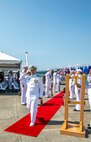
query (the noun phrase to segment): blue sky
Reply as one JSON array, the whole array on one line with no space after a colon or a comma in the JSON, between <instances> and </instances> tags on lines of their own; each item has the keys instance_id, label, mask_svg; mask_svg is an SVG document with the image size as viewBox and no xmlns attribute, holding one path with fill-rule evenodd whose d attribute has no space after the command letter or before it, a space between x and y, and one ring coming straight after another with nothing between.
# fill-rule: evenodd
<instances>
[{"instance_id":1,"label":"blue sky","mask_svg":"<svg viewBox=\"0 0 91 142\"><path fill-rule=\"evenodd\" d=\"M91 59L90 61L91 53L91 0L0 0L0 51L2 51L19 59L22 60L22 65L26 64L25 63L25 53L27 50L29 57L29 64L33 64L37 66L39 70L44 69L50 68L61 67L78 64L91 64Z\"/></svg>"}]
</instances>

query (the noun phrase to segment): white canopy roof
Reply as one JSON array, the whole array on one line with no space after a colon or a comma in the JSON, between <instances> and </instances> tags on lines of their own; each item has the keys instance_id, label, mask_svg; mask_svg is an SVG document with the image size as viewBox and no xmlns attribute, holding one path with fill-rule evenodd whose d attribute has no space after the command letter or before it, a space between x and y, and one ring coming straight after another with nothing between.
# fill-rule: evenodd
<instances>
[{"instance_id":1,"label":"white canopy roof","mask_svg":"<svg viewBox=\"0 0 91 142\"><path fill-rule=\"evenodd\" d=\"M6 54L2 52L0 52L0 64L5 63L6 64L7 63L14 64L21 63L21 60L18 59L12 56Z\"/></svg>"}]
</instances>

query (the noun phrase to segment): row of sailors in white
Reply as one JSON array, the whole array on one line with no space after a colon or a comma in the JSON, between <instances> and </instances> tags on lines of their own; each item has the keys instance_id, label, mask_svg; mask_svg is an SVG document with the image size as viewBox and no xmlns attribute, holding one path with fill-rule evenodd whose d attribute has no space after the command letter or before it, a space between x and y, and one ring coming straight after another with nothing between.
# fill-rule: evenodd
<instances>
[{"instance_id":1,"label":"row of sailors in white","mask_svg":"<svg viewBox=\"0 0 91 142\"><path fill-rule=\"evenodd\" d=\"M56 93L56 92L60 92L60 87L61 77L60 72L59 72L56 70L54 70L53 77L53 94L52 95ZM45 97L50 97L49 92L50 87L52 82L51 83L52 79L52 72L50 69L45 75Z\"/></svg>"},{"instance_id":2,"label":"row of sailors in white","mask_svg":"<svg viewBox=\"0 0 91 142\"><path fill-rule=\"evenodd\" d=\"M18 74L13 74L13 72L11 70L8 74L8 80L9 90L13 91L11 90L13 89L12 84L15 80L16 82L16 75Z\"/></svg>"},{"instance_id":3,"label":"row of sailors in white","mask_svg":"<svg viewBox=\"0 0 91 142\"><path fill-rule=\"evenodd\" d=\"M21 92L22 93L21 96L21 104L27 103L27 108L30 110L31 114L31 121L30 126L34 126L36 118L37 110L38 103L38 99L42 100L43 92L43 83L41 79L42 78L39 78L36 74L36 69L38 69L34 66L30 66L29 71L27 67L24 67L24 70L21 76L20 77L20 81L22 89ZM28 73L29 73L30 70L30 75L25 75Z\"/></svg>"}]
</instances>

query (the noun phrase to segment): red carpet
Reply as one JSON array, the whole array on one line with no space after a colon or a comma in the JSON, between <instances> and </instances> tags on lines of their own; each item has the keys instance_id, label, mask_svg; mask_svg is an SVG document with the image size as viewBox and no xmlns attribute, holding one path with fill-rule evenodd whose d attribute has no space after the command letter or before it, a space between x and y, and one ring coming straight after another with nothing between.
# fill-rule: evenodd
<instances>
[{"instance_id":1,"label":"red carpet","mask_svg":"<svg viewBox=\"0 0 91 142\"><path fill-rule=\"evenodd\" d=\"M19 134L23 134L24 135L37 137L38 135L50 120L57 111L61 106L63 102L62 98L63 94L63 92L60 93L48 101L42 105L43 106L38 107L38 110L36 122L35 126L31 127L29 126L30 122L30 114L27 115L12 125L3 131L5 131Z\"/></svg>"}]
</instances>

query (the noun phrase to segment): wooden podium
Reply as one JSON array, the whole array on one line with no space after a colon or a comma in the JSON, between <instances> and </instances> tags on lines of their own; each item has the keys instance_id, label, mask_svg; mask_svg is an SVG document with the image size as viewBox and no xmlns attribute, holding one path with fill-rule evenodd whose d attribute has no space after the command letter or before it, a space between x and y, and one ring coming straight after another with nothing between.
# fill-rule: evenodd
<instances>
[{"instance_id":1,"label":"wooden podium","mask_svg":"<svg viewBox=\"0 0 91 142\"><path fill-rule=\"evenodd\" d=\"M80 101L70 100L69 97L69 79L71 78L67 73L66 78L66 85L65 96L66 94L65 99L64 105L65 107L64 122L60 129L60 133L62 134L76 136L81 137L85 137L85 127L83 126L84 116L84 101L85 87L85 74L83 74L81 78L80 78L77 76L72 77L72 79L75 79L77 83L77 79L79 78L80 79L82 80L82 84L81 89L82 90L81 93L81 99ZM74 122L70 123L68 121L68 106L69 102L71 104L80 104L80 120L79 124L75 124Z\"/></svg>"}]
</instances>

